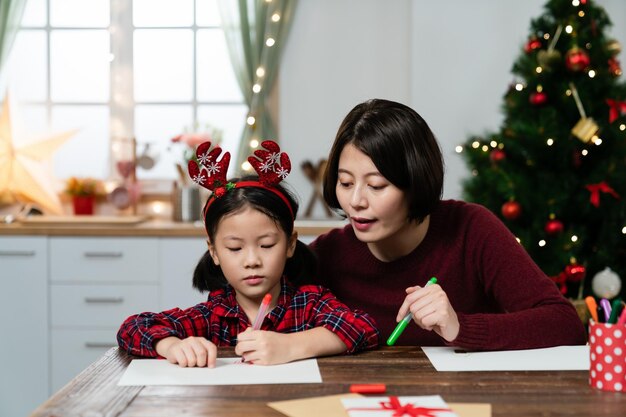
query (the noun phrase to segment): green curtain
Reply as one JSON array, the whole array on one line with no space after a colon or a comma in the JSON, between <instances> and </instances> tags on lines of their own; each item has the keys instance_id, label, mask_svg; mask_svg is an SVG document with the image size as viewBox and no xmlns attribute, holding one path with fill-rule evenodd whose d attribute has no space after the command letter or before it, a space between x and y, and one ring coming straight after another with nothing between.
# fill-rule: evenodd
<instances>
[{"instance_id":1,"label":"green curtain","mask_svg":"<svg viewBox=\"0 0 626 417\"><path fill-rule=\"evenodd\" d=\"M260 142L267 139L278 140L273 122L268 112L266 101L278 74L281 50L285 43L296 5L296 0L219 0L220 15L231 62L240 88L249 110L247 117L255 117L255 123L251 125L244 121L245 125L240 142L237 158L237 171L241 172L241 165L250 153L249 140L256 139ZM269 47L267 43L268 39L273 39L275 43ZM254 93L255 86L259 91Z\"/></svg>"},{"instance_id":2,"label":"green curtain","mask_svg":"<svg viewBox=\"0 0 626 417\"><path fill-rule=\"evenodd\" d=\"M8 58L14 40L21 23L23 13L27 0L0 0L0 74L2 73L2 69Z\"/></svg>"}]
</instances>

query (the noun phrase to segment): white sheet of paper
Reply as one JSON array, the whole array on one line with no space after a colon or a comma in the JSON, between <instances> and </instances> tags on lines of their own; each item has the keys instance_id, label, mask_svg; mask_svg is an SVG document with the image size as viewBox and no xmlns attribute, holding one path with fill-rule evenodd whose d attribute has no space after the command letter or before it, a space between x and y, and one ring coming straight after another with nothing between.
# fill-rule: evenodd
<instances>
[{"instance_id":1,"label":"white sheet of paper","mask_svg":"<svg viewBox=\"0 0 626 417\"><path fill-rule=\"evenodd\" d=\"M459 348L449 347L421 347L437 371L531 371L554 370L589 370L590 364L588 344L583 346L561 346L549 348L537 349L502 351L476 352L458 353Z\"/></svg>"},{"instance_id":2,"label":"white sheet of paper","mask_svg":"<svg viewBox=\"0 0 626 417\"><path fill-rule=\"evenodd\" d=\"M394 416L401 414L392 408L386 408L392 405L389 401L389 397L379 397L345 398L341 399L345 409L350 417L385 416ZM439 417L458 417L438 394L431 396L403 396L397 397L401 407L411 404L415 407L419 407L441 409L446 409L449 411L431 411L427 414L427 410L422 410L418 415L422 416L427 415L435 415ZM401 415L414 415L407 411Z\"/></svg>"},{"instance_id":3,"label":"white sheet of paper","mask_svg":"<svg viewBox=\"0 0 626 417\"><path fill-rule=\"evenodd\" d=\"M316 359L311 359L270 366L253 365L240 362L241 358L217 358L216 368L184 368L161 359L133 359L117 384L121 386L142 385L233 385L268 384L322 383L322 379Z\"/></svg>"}]
</instances>

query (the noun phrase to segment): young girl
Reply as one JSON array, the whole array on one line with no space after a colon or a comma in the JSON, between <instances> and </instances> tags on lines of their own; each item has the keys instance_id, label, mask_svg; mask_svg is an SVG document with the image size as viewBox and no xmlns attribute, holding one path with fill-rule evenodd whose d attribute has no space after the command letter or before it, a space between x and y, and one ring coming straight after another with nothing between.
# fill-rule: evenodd
<instances>
[{"instance_id":1,"label":"young girl","mask_svg":"<svg viewBox=\"0 0 626 417\"><path fill-rule=\"evenodd\" d=\"M292 195L278 183L289 173L290 165L287 155L280 152L276 143L265 141L262 145L271 151L255 151L262 160L252 157L248 158L260 176L227 182L225 178L230 155L226 152L221 160L216 160L222 150L216 148L209 152L210 142L200 145L196 153L202 168L192 161L188 167L193 180L213 191L204 208L205 227L208 235L208 250L197 266L193 281L197 289L210 292L208 301L184 310L177 308L159 313L144 313L128 317L118 332L118 345L130 354L147 357L160 356L183 367L214 367L217 355L217 346L236 346L235 352L247 362L265 365L283 363L305 358L353 352L378 346L378 332L369 315L349 309L327 290L319 286L304 285L314 268L313 256L305 245L297 239L294 222L298 206ZM270 309L259 330L253 330L251 326L258 312L262 300L267 293L271 295Z\"/></svg>"},{"instance_id":2,"label":"young girl","mask_svg":"<svg viewBox=\"0 0 626 417\"><path fill-rule=\"evenodd\" d=\"M383 338L387 339L398 322L409 313L416 325L406 329L396 344L413 345L450 345L479 350L521 349L585 343L585 331L572 304L561 295L555 285L537 266L498 218L482 206L451 200L441 200L444 168L440 148L427 123L413 110L402 104L385 100L370 100L356 106L343 120L330 153L324 181L324 198L329 206L343 212L350 222L345 228L329 231L310 245L318 257L319 272L315 277L352 308L359 308L371 314L378 323ZM438 280L436 285L424 286L433 275Z\"/></svg>"}]
</instances>

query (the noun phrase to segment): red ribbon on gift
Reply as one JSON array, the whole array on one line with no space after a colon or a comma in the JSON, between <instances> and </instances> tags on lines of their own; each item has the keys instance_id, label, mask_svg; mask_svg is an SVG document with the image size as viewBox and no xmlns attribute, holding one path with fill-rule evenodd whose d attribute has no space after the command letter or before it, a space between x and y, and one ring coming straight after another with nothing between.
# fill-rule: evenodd
<instances>
[{"instance_id":1,"label":"red ribbon on gift","mask_svg":"<svg viewBox=\"0 0 626 417\"><path fill-rule=\"evenodd\" d=\"M382 401L379 403L382 408L371 408L365 407L361 408L359 407L349 408L345 411L394 411L391 417L400 417L404 416L415 417L437 417L438 412L451 412L452 410L448 408L416 407L412 403L408 403L402 406L397 396L389 396L389 401L387 402Z\"/></svg>"},{"instance_id":2,"label":"red ribbon on gift","mask_svg":"<svg viewBox=\"0 0 626 417\"><path fill-rule=\"evenodd\" d=\"M606 99L606 102L609 106L609 123L611 123L617 119L620 115L626 112L626 101L619 101L611 99Z\"/></svg>"},{"instance_id":3,"label":"red ribbon on gift","mask_svg":"<svg viewBox=\"0 0 626 417\"><path fill-rule=\"evenodd\" d=\"M595 207L599 207L600 203L600 192L605 193L611 194L614 198L618 199L621 197L604 181L597 184L590 184L586 185L587 190L591 192L590 199L591 204L595 206Z\"/></svg>"}]
</instances>

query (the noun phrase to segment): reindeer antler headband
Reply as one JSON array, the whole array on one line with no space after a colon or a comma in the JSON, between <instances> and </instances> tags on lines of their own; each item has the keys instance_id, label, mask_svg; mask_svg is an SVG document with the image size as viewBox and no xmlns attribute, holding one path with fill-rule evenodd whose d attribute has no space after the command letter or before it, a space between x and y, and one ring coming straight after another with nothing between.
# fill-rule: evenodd
<instances>
[{"instance_id":1,"label":"reindeer antler headband","mask_svg":"<svg viewBox=\"0 0 626 417\"><path fill-rule=\"evenodd\" d=\"M267 150L255 150L254 155L247 158L259 176L259 181L240 181L235 183L227 181L226 177L230 160L230 153L226 151L219 161L217 160L223 150L217 145L210 151L211 142L205 142L198 146L196 151L197 161L188 161L188 171L193 181L203 187L213 191L204 208L204 214L215 199L220 198L232 188L255 187L266 189L281 198L288 208L294 219L293 209L286 196L280 191L275 186L287 177L291 170L291 165L289 157L286 153L280 151L278 144L273 141L264 141L260 144Z\"/></svg>"}]
</instances>

